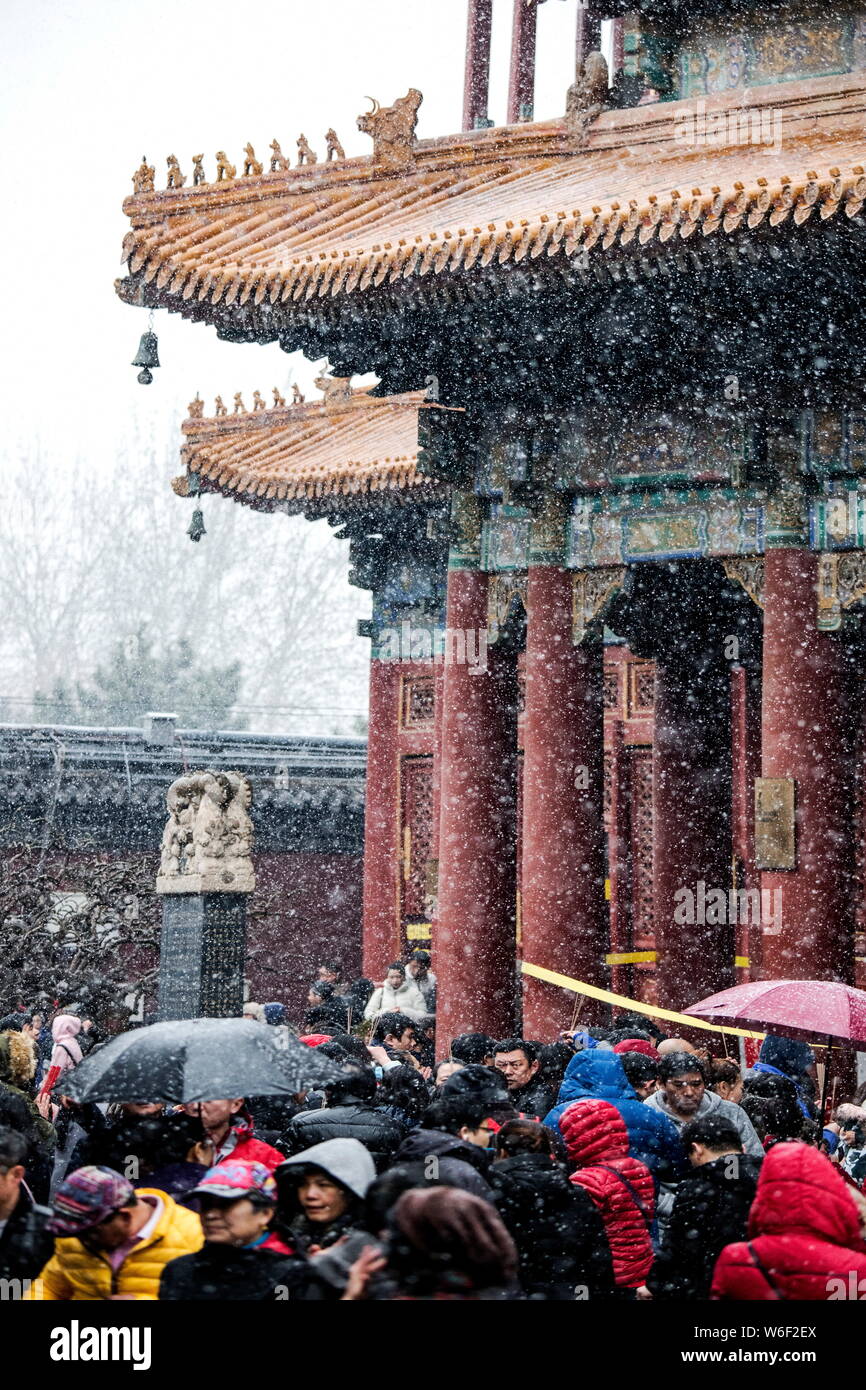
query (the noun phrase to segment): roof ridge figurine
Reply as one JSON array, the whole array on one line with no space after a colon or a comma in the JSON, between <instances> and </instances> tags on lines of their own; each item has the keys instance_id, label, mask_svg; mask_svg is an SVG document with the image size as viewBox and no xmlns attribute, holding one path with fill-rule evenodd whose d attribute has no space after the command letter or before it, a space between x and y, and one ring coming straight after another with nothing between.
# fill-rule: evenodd
<instances>
[{"instance_id":1,"label":"roof ridge figurine","mask_svg":"<svg viewBox=\"0 0 866 1390\"><path fill-rule=\"evenodd\" d=\"M177 158L174 154L170 154L166 160L168 171L166 188L182 188L186 182L186 178L181 172Z\"/></svg>"},{"instance_id":2,"label":"roof ridge figurine","mask_svg":"<svg viewBox=\"0 0 866 1390\"><path fill-rule=\"evenodd\" d=\"M275 137L270 144L270 148L272 152L270 163L270 172L281 172L289 170L291 166L290 161L282 152L280 143Z\"/></svg>"},{"instance_id":3,"label":"roof ridge figurine","mask_svg":"<svg viewBox=\"0 0 866 1390\"><path fill-rule=\"evenodd\" d=\"M335 377L328 375L322 375L314 379L314 385L323 392L323 403L327 405L341 401L348 400L351 396L351 376L345 377Z\"/></svg>"},{"instance_id":4,"label":"roof ridge figurine","mask_svg":"<svg viewBox=\"0 0 866 1390\"><path fill-rule=\"evenodd\" d=\"M345 159L345 151L334 129L329 128L325 136L327 148L326 158L326 162L330 162L332 159L341 160Z\"/></svg>"},{"instance_id":5,"label":"roof ridge figurine","mask_svg":"<svg viewBox=\"0 0 866 1390\"><path fill-rule=\"evenodd\" d=\"M256 159L254 147L249 141L244 148L246 157L244 161L243 170L244 176L260 176L263 172L263 164Z\"/></svg>"},{"instance_id":6,"label":"roof ridge figurine","mask_svg":"<svg viewBox=\"0 0 866 1390\"><path fill-rule=\"evenodd\" d=\"M204 156L200 153L192 156L193 164L193 186L197 186L206 182L202 161Z\"/></svg>"},{"instance_id":7,"label":"roof ridge figurine","mask_svg":"<svg viewBox=\"0 0 866 1390\"><path fill-rule=\"evenodd\" d=\"M311 148L305 135L301 134L297 141L298 155L298 159L297 163L299 168L305 164L314 165L318 162L317 156Z\"/></svg>"},{"instance_id":8,"label":"roof ridge figurine","mask_svg":"<svg viewBox=\"0 0 866 1390\"><path fill-rule=\"evenodd\" d=\"M609 94L609 74L607 62L599 50L591 50L586 56L574 83L569 87L566 102L566 122L575 149L583 149L591 123L603 112Z\"/></svg>"},{"instance_id":9,"label":"roof ridge figurine","mask_svg":"<svg viewBox=\"0 0 866 1390\"><path fill-rule=\"evenodd\" d=\"M135 194L154 192L155 167L147 164L146 155L143 155L141 164L132 177Z\"/></svg>"},{"instance_id":10,"label":"roof ridge figurine","mask_svg":"<svg viewBox=\"0 0 866 1390\"><path fill-rule=\"evenodd\" d=\"M357 128L363 133L370 135L374 142L374 160L388 167L400 168L410 165L414 159L415 133L419 108L423 100L423 95L418 89L410 88L406 95L398 99L389 108L382 108L376 98L366 98L372 102L371 110L357 117Z\"/></svg>"},{"instance_id":11,"label":"roof ridge figurine","mask_svg":"<svg viewBox=\"0 0 866 1390\"><path fill-rule=\"evenodd\" d=\"M188 404L188 418L193 419L199 419L203 418L204 402L200 397L198 391L196 397Z\"/></svg>"},{"instance_id":12,"label":"roof ridge figurine","mask_svg":"<svg viewBox=\"0 0 866 1390\"><path fill-rule=\"evenodd\" d=\"M273 396L274 398L273 409L281 408L286 406L286 401L276 386L273 389Z\"/></svg>"},{"instance_id":13,"label":"roof ridge figurine","mask_svg":"<svg viewBox=\"0 0 866 1390\"><path fill-rule=\"evenodd\" d=\"M292 404L296 405L304 403L305 397L296 383L292 383Z\"/></svg>"},{"instance_id":14,"label":"roof ridge figurine","mask_svg":"<svg viewBox=\"0 0 866 1390\"><path fill-rule=\"evenodd\" d=\"M223 151L217 151L216 155L217 165L217 182L225 180L233 180L236 176L236 166L228 161L227 154Z\"/></svg>"}]
</instances>

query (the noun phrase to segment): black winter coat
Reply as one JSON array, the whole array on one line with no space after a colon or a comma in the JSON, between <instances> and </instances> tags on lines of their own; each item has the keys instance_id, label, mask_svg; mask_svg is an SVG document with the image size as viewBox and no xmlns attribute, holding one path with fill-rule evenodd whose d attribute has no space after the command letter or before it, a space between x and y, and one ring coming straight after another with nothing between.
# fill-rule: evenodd
<instances>
[{"instance_id":1,"label":"black winter coat","mask_svg":"<svg viewBox=\"0 0 866 1390\"><path fill-rule=\"evenodd\" d=\"M367 1148L379 1173L385 1168L402 1141L403 1131L399 1123L381 1108L359 1103L323 1108L298 1114L290 1121L279 1142L279 1149L289 1157L293 1157L308 1148L326 1141L341 1138L357 1139Z\"/></svg>"},{"instance_id":2,"label":"black winter coat","mask_svg":"<svg viewBox=\"0 0 866 1390\"><path fill-rule=\"evenodd\" d=\"M746 1240L748 1215L755 1193L762 1160L750 1155L730 1153L696 1168L679 1183L663 1246L646 1281L655 1299L708 1300L716 1259L725 1246Z\"/></svg>"},{"instance_id":3,"label":"black winter coat","mask_svg":"<svg viewBox=\"0 0 866 1390\"><path fill-rule=\"evenodd\" d=\"M159 1301L278 1301L301 1296L308 1281L308 1269L306 1259L265 1249L242 1248L207 1242L199 1251L171 1260L164 1268L160 1282Z\"/></svg>"},{"instance_id":4,"label":"black winter coat","mask_svg":"<svg viewBox=\"0 0 866 1390\"><path fill-rule=\"evenodd\" d=\"M35 1204L22 1187L18 1201L0 1235L0 1279L30 1280L36 1277L54 1253L54 1237L45 1229L52 1212L47 1208Z\"/></svg>"},{"instance_id":5,"label":"black winter coat","mask_svg":"<svg viewBox=\"0 0 866 1390\"><path fill-rule=\"evenodd\" d=\"M431 1178L436 1178L436 1166L429 1163L431 1159L439 1159L439 1180L444 1181L442 1170L442 1160L461 1161L477 1174L477 1185L469 1189L488 1200L492 1200L489 1179L492 1154L479 1146L468 1143L445 1131L417 1128L402 1143L397 1152L395 1162L400 1163L420 1161L428 1164Z\"/></svg>"},{"instance_id":6,"label":"black winter coat","mask_svg":"<svg viewBox=\"0 0 866 1390\"><path fill-rule=\"evenodd\" d=\"M518 1276L527 1298L564 1301L610 1297L615 1292L612 1259L602 1217L587 1193L569 1181L564 1171L545 1154L523 1153L493 1164L490 1179L497 1208L517 1247L519 1259Z\"/></svg>"},{"instance_id":7,"label":"black winter coat","mask_svg":"<svg viewBox=\"0 0 866 1390\"><path fill-rule=\"evenodd\" d=\"M518 1112L529 1117L534 1117L542 1121L557 1103L557 1090L534 1077L523 1087L508 1092L508 1099Z\"/></svg>"}]
</instances>

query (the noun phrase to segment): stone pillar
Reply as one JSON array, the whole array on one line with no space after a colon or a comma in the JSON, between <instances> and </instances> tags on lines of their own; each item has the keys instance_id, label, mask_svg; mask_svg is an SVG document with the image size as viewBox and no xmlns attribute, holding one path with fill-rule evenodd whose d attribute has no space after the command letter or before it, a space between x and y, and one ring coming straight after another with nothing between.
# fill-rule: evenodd
<instances>
[{"instance_id":1,"label":"stone pillar","mask_svg":"<svg viewBox=\"0 0 866 1390\"><path fill-rule=\"evenodd\" d=\"M438 916L434 946L437 978L437 1049L445 1056L452 1038L463 1031L484 1031L495 1036L505 1036L514 1026L516 993L515 908L516 698L516 659L503 650L488 650L486 668L460 659L461 645L487 639L488 576L480 570L480 508L476 497L457 495L454 514L461 532L459 547L453 547L449 562L440 773L439 891Z\"/></svg>"},{"instance_id":2,"label":"stone pillar","mask_svg":"<svg viewBox=\"0 0 866 1390\"><path fill-rule=\"evenodd\" d=\"M492 14L492 0L469 0L464 88L463 130L470 131L488 126L489 73Z\"/></svg>"},{"instance_id":3,"label":"stone pillar","mask_svg":"<svg viewBox=\"0 0 866 1390\"><path fill-rule=\"evenodd\" d=\"M509 125L533 119L536 54L537 16L537 0L514 0L510 72L507 111L507 121Z\"/></svg>"},{"instance_id":4,"label":"stone pillar","mask_svg":"<svg viewBox=\"0 0 866 1390\"><path fill-rule=\"evenodd\" d=\"M763 923L763 978L798 978L851 979L855 917L854 854L855 821L854 770L850 738L859 718L852 705L845 640L840 633L819 632L816 627L817 554L803 549L772 549L766 553L764 571L764 637L762 721L762 769L764 778L793 778L796 820L794 869L762 872L762 891L781 894L781 922Z\"/></svg>"},{"instance_id":5,"label":"stone pillar","mask_svg":"<svg viewBox=\"0 0 866 1390\"><path fill-rule=\"evenodd\" d=\"M242 1016L246 941L246 900L256 884L251 862L252 826L248 811L252 791L248 780L238 772L194 772L176 780L169 789L167 800L170 817L164 833L157 891L164 899L160 954L158 1014L160 1021L200 1017L233 1017Z\"/></svg>"},{"instance_id":6,"label":"stone pillar","mask_svg":"<svg viewBox=\"0 0 866 1390\"><path fill-rule=\"evenodd\" d=\"M599 633L575 647L572 634L572 573L559 565L530 563L528 578L524 738L522 880L522 952L526 961L604 988L607 984L604 959L608 938L608 913L604 892L603 755L602 644ZM551 1041L570 1023L576 1000L573 994L528 976L524 983L524 1031L527 1037ZM598 1021L600 1007L588 999L581 1000L581 1020Z\"/></svg>"},{"instance_id":7,"label":"stone pillar","mask_svg":"<svg viewBox=\"0 0 866 1390\"><path fill-rule=\"evenodd\" d=\"M380 982L388 965L401 955L399 908L399 766L398 749L401 663L371 658L365 814L362 971L365 977Z\"/></svg>"}]
</instances>

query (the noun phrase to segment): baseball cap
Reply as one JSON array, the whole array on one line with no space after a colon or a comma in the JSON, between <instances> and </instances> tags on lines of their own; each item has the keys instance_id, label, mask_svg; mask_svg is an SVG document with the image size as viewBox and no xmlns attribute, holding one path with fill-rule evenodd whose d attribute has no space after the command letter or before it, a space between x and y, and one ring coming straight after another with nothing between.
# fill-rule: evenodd
<instances>
[{"instance_id":1,"label":"baseball cap","mask_svg":"<svg viewBox=\"0 0 866 1390\"><path fill-rule=\"evenodd\" d=\"M228 1158L213 1167L193 1190L192 1194L239 1199L245 1197L256 1197L275 1203L277 1199L277 1184L269 1169L260 1162Z\"/></svg>"},{"instance_id":2,"label":"baseball cap","mask_svg":"<svg viewBox=\"0 0 866 1390\"><path fill-rule=\"evenodd\" d=\"M53 1214L47 1224L48 1231L58 1236L77 1236L97 1225L115 1212L135 1200L135 1191L131 1182L121 1174L107 1167L94 1165L87 1165L74 1171L58 1188L53 1199Z\"/></svg>"}]
</instances>

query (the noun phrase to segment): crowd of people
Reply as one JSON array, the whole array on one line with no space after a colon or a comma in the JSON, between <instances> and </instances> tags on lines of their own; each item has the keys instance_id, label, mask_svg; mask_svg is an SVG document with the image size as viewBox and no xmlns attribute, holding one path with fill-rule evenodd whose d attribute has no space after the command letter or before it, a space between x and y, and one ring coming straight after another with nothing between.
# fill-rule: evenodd
<instances>
[{"instance_id":1,"label":"crowd of people","mask_svg":"<svg viewBox=\"0 0 866 1390\"><path fill-rule=\"evenodd\" d=\"M344 982L339 962L325 962L310 990L302 1040L335 1064L334 1080L291 1096L242 1096L171 1107L138 1098L109 1106L73 1103L62 1084L93 1038L90 1021L72 1008L20 1010L0 1021L0 1278L31 1300L159 1299L164 1300L831 1300L866 1276L866 1084L824 1119L817 1101L814 1054L805 1043L768 1035L752 1068L663 1033L648 1016L622 1014L607 1028L578 1029L545 1041L467 1033L451 1040L445 1059L434 1062L435 979L426 950L390 967L383 982ZM249 1005L256 1026L288 1028L282 1005Z\"/></svg>"}]
</instances>

